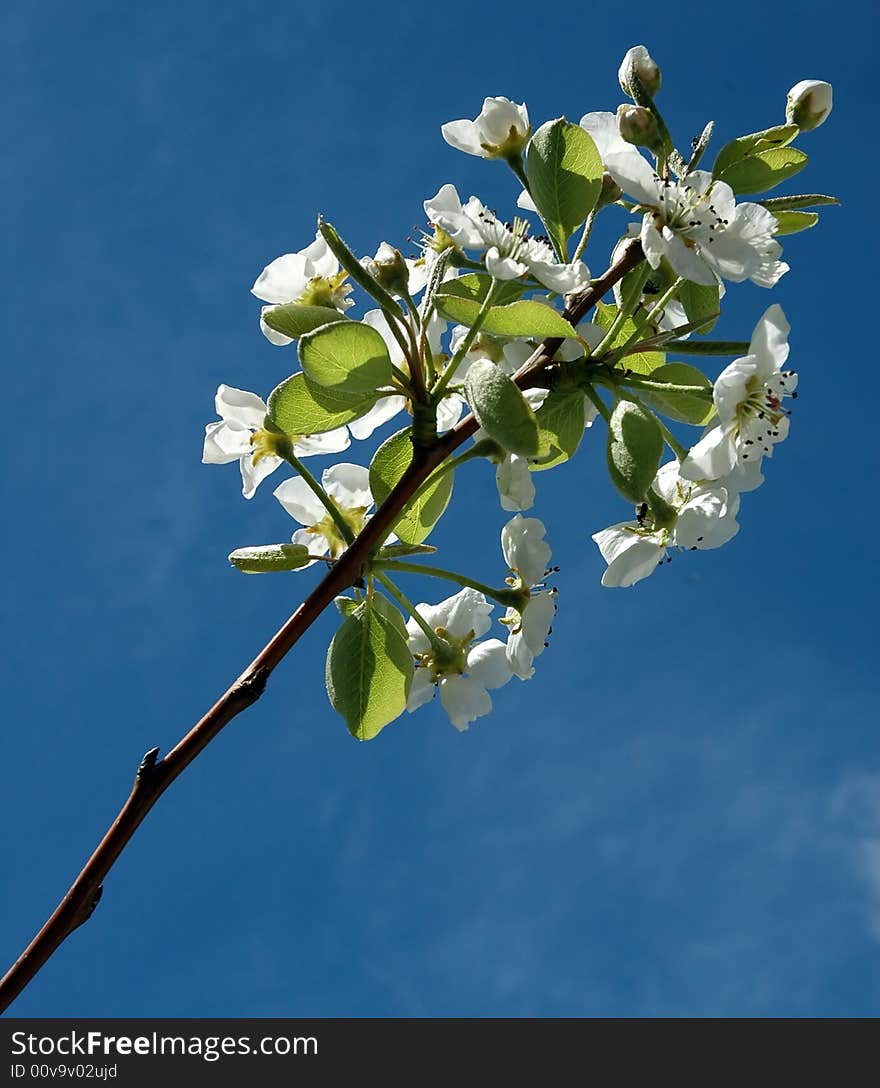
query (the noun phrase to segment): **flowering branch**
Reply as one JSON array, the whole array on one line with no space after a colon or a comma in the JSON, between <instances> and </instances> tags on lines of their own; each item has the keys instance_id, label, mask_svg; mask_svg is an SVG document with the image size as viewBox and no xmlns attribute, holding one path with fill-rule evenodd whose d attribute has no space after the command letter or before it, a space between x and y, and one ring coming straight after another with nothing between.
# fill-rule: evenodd
<instances>
[{"instance_id":1,"label":"flowering branch","mask_svg":"<svg viewBox=\"0 0 880 1088\"><path fill-rule=\"evenodd\" d=\"M430 449L423 449L377 512L307 598L212 707L161 760L158 747L150 750L140 763L131 792L106 833L59 905L0 983L0 1011L5 1010L74 930L90 918L103 892L103 882L139 826L162 795L226 725L260 698L274 669L333 600L357 580L371 551L383 541L394 521L433 470L477 430L477 420L470 414ZM569 320L577 323L603 295L643 258L638 242L633 242L604 275L572 299L566 313ZM522 366L515 379L522 389L535 385L563 341L548 337Z\"/></svg>"}]
</instances>

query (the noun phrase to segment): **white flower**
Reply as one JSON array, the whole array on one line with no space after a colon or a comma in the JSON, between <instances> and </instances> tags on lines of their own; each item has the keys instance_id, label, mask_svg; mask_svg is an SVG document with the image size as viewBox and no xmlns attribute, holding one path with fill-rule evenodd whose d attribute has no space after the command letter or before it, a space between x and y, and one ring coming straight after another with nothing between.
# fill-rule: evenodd
<instances>
[{"instance_id":1,"label":"white flower","mask_svg":"<svg viewBox=\"0 0 880 1088\"><path fill-rule=\"evenodd\" d=\"M306 528L293 532L292 543L305 545L313 556L329 555L333 559L338 558L347 546L336 524L324 505L301 476L283 481L273 493L287 513ZM373 503L369 482L369 472L367 468L352 463L339 463L325 470L322 475L321 485L355 536L359 533L368 519L368 512Z\"/></svg>"},{"instance_id":2,"label":"white flower","mask_svg":"<svg viewBox=\"0 0 880 1088\"><path fill-rule=\"evenodd\" d=\"M525 595L525 601L521 608L509 607L502 622L510 628L506 650L508 662L513 673L523 680L530 679L534 674L533 660L545 650L556 609L555 590L545 590L543 585L552 551L544 539L546 530L542 522L535 518L524 518L518 514L502 528L501 540L504 557L514 577L507 582Z\"/></svg>"},{"instance_id":3,"label":"white flower","mask_svg":"<svg viewBox=\"0 0 880 1088\"><path fill-rule=\"evenodd\" d=\"M739 507L739 493L730 486L723 486L721 482L695 482L682 478L679 464L674 460L659 468L652 487L675 510L676 516L672 526L660 527L654 525L649 511L644 506L637 521L618 523L592 536L608 566L602 579L602 585L608 587L628 587L649 576L666 557L669 547L690 550L717 548L728 542L740 530L736 518Z\"/></svg>"},{"instance_id":4,"label":"white flower","mask_svg":"<svg viewBox=\"0 0 880 1088\"><path fill-rule=\"evenodd\" d=\"M488 690L502 687L512 676L503 643L498 638L475 642L490 629L492 606L480 592L466 588L436 605L418 604L417 611L438 635L444 649L441 654L413 618L407 622L409 647L417 664L407 704L408 711L412 712L432 698L436 686L439 690L441 702L453 725L461 731L466 730L470 722L490 712L492 705Z\"/></svg>"},{"instance_id":5,"label":"white flower","mask_svg":"<svg viewBox=\"0 0 880 1088\"><path fill-rule=\"evenodd\" d=\"M820 126L826 120L832 109L833 103L833 92L831 84L816 80L801 80L788 92L786 108L786 119L788 124L795 124L803 131L810 131Z\"/></svg>"},{"instance_id":6,"label":"white flower","mask_svg":"<svg viewBox=\"0 0 880 1088\"><path fill-rule=\"evenodd\" d=\"M317 233L314 242L299 252L285 254L277 258L264 268L251 290L257 298L274 305L261 307L261 330L272 343L281 346L291 343L292 339L269 328L262 316L276 305L294 302L331 307L343 312L354 303L345 296L353 289L344 282L347 274L340 271L338 261L321 235Z\"/></svg>"},{"instance_id":7,"label":"white flower","mask_svg":"<svg viewBox=\"0 0 880 1088\"><path fill-rule=\"evenodd\" d=\"M244 497L250 499L261 482L282 463L282 458L271 451L275 435L263 429L268 406L256 394L220 384L215 397L215 407L220 420L206 426L202 462L213 464L225 464L239 460ZM294 455L301 457L340 452L350 445L348 429L344 426L315 436L285 436L293 442Z\"/></svg>"},{"instance_id":8,"label":"white flower","mask_svg":"<svg viewBox=\"0 0 880 1088\"><path fill-rule=\"evenodd\" d=\"M690 451L682 466L682 476L692 480L713 480L728 476L735 470L751 471L752 487L756 485L755 473L763 457L772 455L773 445L785 439L789 427L788 412L782 407L785 396L796 396L797 374L793 371L780 369L789 356L788 334L790 327L780 306L774 303L764 314L756 325L750 344L749 354L731 363L716 380L713 395L718 419Z\"/></svg>"},{"instance_id":9,"label":"white flower","mask_svg":"<svg viewBox=\"0 0 880 1088\"><path fill-rule=\"evenodd\" d=\"M463 206L453 185L445 184L436 195L423 203L430 222L442 229L460 248L485 251L486 270L498 280L511 280L530 274L548 289L559 294L565 294L583 287L590 279L589 270L581 260L560 265L548 241L538 237L529 237L529 225L525 220L515 219L512 228L502 222L475 197L471 196Z\"/></svg>"},{"instance_id":10,"label":"white flower","mask_svg":"<svg viewBox=\"0 0 880 1088\"><path fill-rule=\"evenodd\" d=\"M489 97L484 100L481 112L475 120L458 120L446 123L440 128L444 140L454 148L484 158L512 157L520 154L531 133L526 104L519 105L503 97Z\"/></svg>"},{"instance_id":11,"label":"white flower","mask_svg":"<svg viewBox=\"0 0 880 1088\"><path fill-rule=\"evenodd\" d=\"M720 278L738 282L748 279L761 286L772 287L789 268L778 259L783 249L773 237L778 225L775 218L766 208L754 203L736 204L732 188L705 171L695 170L680 180L661 179L636 148L621 138L615 114L593 113L584 116L580 123L593 138L607 169L620 187L645 208L640 235L645 256L653 269L666 257L678 275L697 283L713 286Z\"/></svg>"},{"instance_id":12,"label":"white flower","mask_svg":"<svg viewBox=\"0 0 880 1088\"><path fill-rule=\"evenodd\" d=\"M348 424L353 437L359 441L370 437L377 428L392 419L407 407L406 397L389 389L365 415ZM362 321L378 331L385 341L392 363L407 374L408 369L403 350L394 335L383 312L378 309L366 312ZM464 404L462 398L453 392L443 398L437 408L437 427L440 432L450 429L459 420ZM427 340L436 359L440 354L441 342L447 325L435 311L428 324Z\"/></svg>"}]
</instances>

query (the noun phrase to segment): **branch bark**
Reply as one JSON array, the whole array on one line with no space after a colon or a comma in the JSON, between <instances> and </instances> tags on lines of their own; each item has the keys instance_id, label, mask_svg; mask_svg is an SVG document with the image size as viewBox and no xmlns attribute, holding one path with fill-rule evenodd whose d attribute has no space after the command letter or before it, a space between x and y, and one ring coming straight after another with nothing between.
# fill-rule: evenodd
<instances>
[{"instance_id":1,"label":"branch bark","mask_svg":"<svg viewBox=\"0 0 880 1088\"><path fill-rule=\"evenodd\" d=\"M127 800L59 905L0 983L0 1012L5 1010L47 962L63 941L91 916L102 895L104 880L138 827L168 787L232 719L260 699L272 672L333 599L356 581L370 552L386 538L389 528L426 477L479 428L471 414L429 448L415 447L413 462L383 504L339 560L230 687L164 758L158 759L159 748L152 749L142 758ZM616 282L643 259L641 246L635 239L603 275L569 301L564 316L576 324ZM521 389L536 384L543 369L550 363L563 340L557 338L545 340L514 376Z\"/></svg>"}]
</instances>

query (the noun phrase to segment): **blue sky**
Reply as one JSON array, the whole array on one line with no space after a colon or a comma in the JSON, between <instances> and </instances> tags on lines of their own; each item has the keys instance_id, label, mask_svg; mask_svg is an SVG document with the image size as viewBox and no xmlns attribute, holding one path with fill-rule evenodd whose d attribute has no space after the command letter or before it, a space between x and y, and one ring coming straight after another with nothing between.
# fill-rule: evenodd
<instances>
[{"instance_id":1,"label":"blue sky","mask_svg":"<svg viewBox=\"0 0 880 1088\"><path fill-rule=\"evenodd\" d=\"M639 4L591 21L580 4L539 24L527 4L447 2L440 11L406 5L255 8L242 3L10 3L2 17L4 142L0 157L4 197L7 429L4 557L5 756L0 767L4 865L0 877L0 959L11 962L49 911L119 807L141 754L156 743L167 751L297 604L314 575L246 579L224 560L234 546L285 539L292 525L267 488L245 504L233 469L200 466L201 437L219 381L266 393L293 368L293 358L262 340L249 287L267 260L308 243L320 210L364 253L384 238L399 244L421 223L421 202L447 180L504 210L517 192L503 168L455 153L438 136L442 121L475 114L486 93L527 101L533 121L617 106L616 66L628 45L645 41L664 68L663 108L682 144L713 117L720 141L780 120L786 89L805 76L835 83L833 118L803 142L812 164L786 191L834 191L845 201L814 231L785 241L792 270L773 294L789 315L801 391L790 437L768 466L766 487L745 499L740 536L721 552L683 556L633 591L602 590L602 563L588 534L628 514L604 478L600 436L587 436L577 463L540 478L538 507L561 567L558 623L535 680L499 691L495 713L459 736L434 706L359 746L325 703L322 662L334 619L325 616L277 672L260 704L233 724L162 801L113 872L94 920L73 936L14 1007L21 1016L119 1015L216 1016L875 1016L880 1006L880 764L875 726L876 454L871 381L875 337L858 324L875 306L875 266L869 232L877 152L862 146L875 66L868 6L800 3L797 18L752 1L715 12ZM477 464L461 472L454 507L436 534L445 562L493 576L500 525L490 472ZM747 337L771 294L735 287L720 332ZM597 271L623 219L602 227L588 258Z\"/></svg>"}]
</instances>

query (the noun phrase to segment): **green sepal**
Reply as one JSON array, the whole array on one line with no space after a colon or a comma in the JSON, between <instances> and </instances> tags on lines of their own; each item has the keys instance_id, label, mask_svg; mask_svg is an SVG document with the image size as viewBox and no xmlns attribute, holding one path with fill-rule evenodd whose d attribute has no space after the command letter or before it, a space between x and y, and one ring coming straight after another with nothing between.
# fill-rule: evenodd
<instances>
[{"instance_id":1,"label":"green sepal","mask_svg":"<svg viewBox=\"0 0 880 1088\"><path fill-rule=\"evenodd\" d=\"M481 359L472 364L468 371L465 381L468 402L481 426L491 438L498 442L505 450L528 457L537 457L546 452L537 420L533 411L514 382L490 361Z\"/></svg>"},{"instance_id":2,"label":"green sepal","mask_svg":"<svg viewBox=\"0 0 880 1088\"><path fill-rule=\"evenodd\" d=\"M698 368L679 362L673 362L658 368L651 373L651 380L672 385L698 387L706 392L707 396L670 390L639 388L639 395L661 414L671 419L696 426L702 426L708 423L715 413L715 406L711 399L713 384Z\"/></svg>"},{"instance_id":3,"label":"green sepal","mask_svg":"<svg viewBox=\"0 0 880 1088\"><path fill-rule=\"evenodd\" d=\"M529 187L532 198L559 254L564 258L567 254L567 239L582 224L595 207L602 189L603 164L594 142L584 128L560 118L543 124L532 137L527 151L527 163Z\"/></svg>"},{"instance_id":4,"label":"green sepal","mask_svg":"<svg viewBox=\"0 0 880 1088\"><path fill-rule=\"evenodd\" d=\"M375 394L380 387L390 385L392 378L392 364L386 343L380 333L369 325L351 321L323 325L300 338L298 350L304 373L313 383L325 388L341 389L347 394Z\"/></svg>"},{"instance_id":5,"label":"green sepal","mask_svg":"<svg viewBox=\"0 0 880 1088\"><path fill-rule=\"evenodd\" d=\"M577 390L551 390L541 406L536 410L535 415L545 441L549 443L549 451L546 456L530 464L530 468L534 471L549 469L573 457L583 436L585 424L584 393Z\"/></svg>"},{"instance_id":6,"label":"green sepal","mask_svg":"<svg viewBox=\"0 0 880 1088\"><path fill-rule=\"evenodd\" d=\"M348 321L345 315L331 307L287 303L267 309L262 315L263 321L273 330L291 338L296 339L328 323Z\"/></svg>"},{"instance_id":7,"label":"green sepal","mask_svg":"<svg viewBox=\"0 0 880 1088\"><path fill-rule=\"evenodd\" d=\"M446 509L452 493L454 471L448 471L433 478L429 477L416 496L406 505L396 521L391 527L405 545L418 545L427 537ZM387 438L374 454L369 470L371 492L377 507L383 503L409 467L413 457L412 430L408 427Z\"/></svg>"},{"instance_id":8,"label":"green sepal","mask_svg":"<svg viewBox=\"0 0 880 1088\"><path fill-rule=\"evenodd\" d=\"M305 545L289 543L245 547L234 550L228 557L230 564L240 571L247 574L256 574L293 571L301 568L309 563L309 550Z\"/></svg>"},{"instance_id":9,"label":"green sepal","mask_svg":"<svg viewBox=\"0 0 880 1088\"><path fill-rule=\"evenodd\" d=\"M280 383L269 395L267 421L278 430L288 435L308 435L324 433L356 420L368 412L383 394L377 393L351 392L338 388L332 389L315 385L301 372Z\"/></svg>"},{"instance_id":10,"label":"green sepal","mask_svg":"<svg viewBox=\"0 0 880 1088\"><path fill-rule=\"evenodd\" d=\"M639 404L625 400L619 400L609 420L606 452L609 474L613 484L623 496L633 503L640 503L644 498L655 477L664 448L663 434L655 417Z\"/></svg>"},{"instance_id":11,"label":"green sepal","mask_svg":"<svg viewBox=\"0 0 880 1088\"><path fill-rule=\"evenodd\" d=\"M343 717L351 734L358 740L370 740L404 711L414 671L414 660L409 650L402 618L385 599L377 595L351 610L335 634L328 650L326 665L326 685L330 703Z\"/></svg>"}]
</instances>

